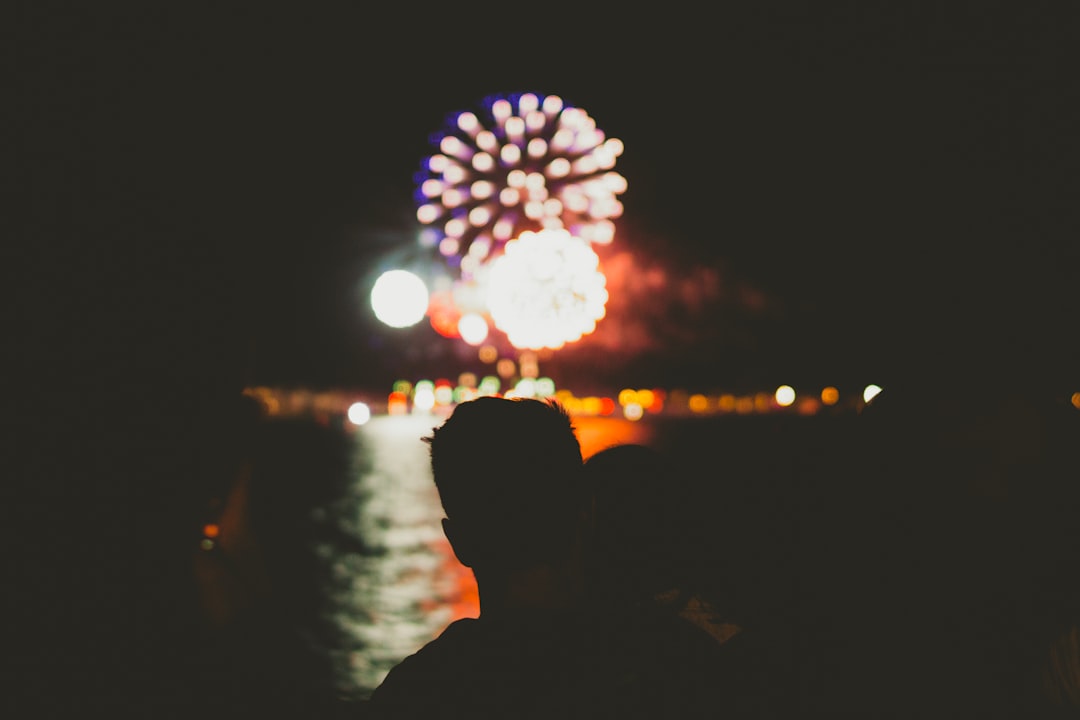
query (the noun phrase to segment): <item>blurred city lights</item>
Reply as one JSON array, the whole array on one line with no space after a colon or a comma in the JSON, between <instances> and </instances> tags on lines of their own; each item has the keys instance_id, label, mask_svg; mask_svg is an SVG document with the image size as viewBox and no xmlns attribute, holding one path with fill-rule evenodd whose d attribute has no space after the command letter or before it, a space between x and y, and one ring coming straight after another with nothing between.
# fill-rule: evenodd
<instances>
[{"instance_id":1,"label":"blurred city lights","mask_svg":"<svg viewBox=\"0 0 1080 720\"><path fill-rule=\"evenodd\" d=\"M556 390L554 380L546 378L532 378L528 379L533 383L535 397L544 398L552 397Z\"/></svg>"},{"instance_id":2,"label":"blurred city lights","mask_svg":"<svg viewBox=\"0 0 1080 720\"><path fill-rule=\"evenodd\" d=\"M839 399L839 393L838 389L832 386L828 386L822 389L820 396L822 403L830 406L836 404Z\"/></svg>"},{"instance_id":3,"label":"blurred city lights","mask_svg":"<svg viewBox=\"0 0 1080 720\"><path fill-rule=\"evenodd\" d=\"M863 395L863 401L868 404L874 397L882 391L882 388L874 384L869 384L864 388Z\"/></svg>"},{"instance_id":4,"label":"blurred city lights","mask_svg":"<svg viewBox=\"0 0 1080 720\"><path fill-rule=\"evenodd\" d=\"M377 318L386 325L396 328L402 328L414 325L424 317L428 309L429 297L428 289L422 280L414 274L404 270L397 269L385 272L376 280L370 295L371 304Z\"/></svg>"},{"instance_id":5,"label":"blurred city lights","mask_svg":"<svg viewBox=\"0 0 1080 720\"><path fill-rule=\"evenodd\" d=\"M781 385L775 390L774 397L777 404L782 407L788 407L794 403L796 396L795 390L789 385Z\"/></svg>"},{"instance_id":6,"label":"blurred city lights","mask_svg":"<svg viewBox=\"0 0 1080 720\"><path fill-rule=\"evenodd\" d=\"M418 380L415 385L413 395L413 408L414 412L428 412L432 410L436 404L435 391L435 386L433 382L429 380Z\"/></svg>"},{"instance_id":7,"label":"blurred city lights","mask_svg":"<svg viewBox=\"0 0 1080 720\"><path fill-rule=\"evenodd\" d=\"M489 375L483 377L478 385L478 389L482 395L495 395L499 393L501 386L501 382L498 376Z\"/></svg>"},{"instance_id":8,"label":"blurred city lights","mask_svg":"<svg viewBox=\"0 0 1080 720\"><path fill-rule=\"evenodd\" d=\"M514 371L503 377L492 374L482 376L470 371L463 371L453 380L446 378L395 381L391 392L380 402L377 397L358 400L354 391L335 391L317 392L266 387L246 388L244 393L271 398L280 415L289 416L311 412L321 419L337 416L354 425L366 424L376 415L444 414L457 404L482 396L553 398L559 402L573 415L596 416L618 414L624 419L637 420L653 415L673 416L761 415L788 411L789 406L797 415L815 416L827 406L832 393L824 393L824 398L814 395L800 395L782 385L772 392L761 391L749 394L690 392L681 388L666 390L658 388L624 388L611 395L577 397L567 388L557 388L551 377L530 377ZM882 390L875 384L865 388L864 403L847 402L842 407L856 411ZM1080 391L1066 397L1071 404L1080 410ZM508 370L512 370L513 362L509 361Z\"/></svg>"},{"instance_id":9,"label":"blurred city lights","mask_svg":"<svg viewBox=\"0 0 1080 720\"><path fill-rule=\"evenodd\" d=\"M357 401L350 405L347 411L347 416L350 422L358 426L363 425L369 421L371 417L371 412L370 408L366 403Z\"/></svg>"},{"instance_id":10,"label":"blurred city lights","mask_svg":"<svg viewBox=\"0 0 1080 720\"><path fill-rule=\"evenodd\" d=\"M458 320L458 332L463 340L470 345L478 346L486 340L488 336L489 330L487 321L478 313L466 313Z\"/></svg>"},{"instance_id":11,"label":"blurred city lights","mask_svg":"<svg viewBox=\"0 0 1080 720\"><path fill-rule=\"evenodd\" d=\"M387 406L387 415L402 415L407 413L408 409L408 397L407 393L399 391L392 391L388 397Z\"/></svg>"}]
</instances>

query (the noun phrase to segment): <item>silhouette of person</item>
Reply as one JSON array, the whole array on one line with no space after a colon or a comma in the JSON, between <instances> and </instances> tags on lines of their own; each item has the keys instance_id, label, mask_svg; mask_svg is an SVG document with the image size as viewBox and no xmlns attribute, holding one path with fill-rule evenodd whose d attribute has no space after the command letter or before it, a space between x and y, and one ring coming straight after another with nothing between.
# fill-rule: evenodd
<instances>
[{"instance_id":1,"label":"silhouette of person","mask_svg":"<svg viewBox=\"0 0 1080 720\"><path fill-rule=\"evenodd\" d=\"M219 474L206 489L206 513L199 544L192 543L194 578L198 593L198 637L203 650L203 694L212 700L213 712L226 716L257 714L263 717L295 717L308 712L331 718L352 709L335 655L341 642L336 629L323 619L328 574L318 560L316 541L342 541L331 525L315 521L350 479L351 448L343 432L305 416L275 416L266 414L253 398L241 396L238 415L217 440Z\"/></svg>"},{"instance_id":2,"label":"silhouette of person","mask_svg":"<svg viewBox=\"0 0 1080 720\"><path fill-rule=\"evenodd\" d=\"M696 529L688 504L691 500L686 472L662 452L639 443L610 446L589 457L584 466L592 501L586 580L595 626L599 631L596 677L607 684L607 709L617 717L712 717L729 713L741 717L768 717L773 713L761 656L738 623L729 616L716 581L708 573L718 571L695 540Z\"/></svg>"},{"instance_id":3,"label":"silhouette of person","mask_svg":"<svg viewBox=\"0 0 1080 720\"><path fill-rule=\"evenodd\" d=\"M1080 586L1073 566L1080 544L1075 518L1080 509L1074 454L1080 434L1080 414L1045 389L1031 385L969 383L966 387L920 378L918 383L900 381L889 386L864 409L856 429L858 475L869 489L844 525L851 540L844 558L851 580L837 596L844 636L839 640L845 654L829 681L832 709L838 713L874 709L882 717L1073 717L1078 710L1075 633Z\"/></svg>"},{"instance_id":4,"label":"silhouette of person","mask_svg":"<svg viewBox=\"0 0 1080 720\"><path fill-rule=\"evenodd\" d=\"M456 620L432 641L394 667L371 696L366 707L378 717L418 717L426 713L456 717L568 717L579 713L581 673L575 669L583 630L581 618L581 546L588 502L582 486L582 454L570 415L555 401L483 397L458 405L446 421L422 441L429 443L432 474L445 512L443 529L458 559L475 573L480 603L479 617Z\"/></svg>"}]
</instances>

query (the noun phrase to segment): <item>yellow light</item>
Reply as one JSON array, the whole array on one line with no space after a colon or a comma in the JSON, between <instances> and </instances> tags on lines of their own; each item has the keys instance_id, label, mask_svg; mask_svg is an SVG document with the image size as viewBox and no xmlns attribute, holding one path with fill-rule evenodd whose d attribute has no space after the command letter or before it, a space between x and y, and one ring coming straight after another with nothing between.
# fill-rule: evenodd
<instances>
[{"instance_id":1,"label":"yellow light","mask_svg":"<svg viewBox=\"0 0 1080 720\"><path fill-rule=\"evenodd\" d=\"M618 401L619 405L624 407L629 404L635 402L637 398L637 394L635 390L627 388L620 391L618 395Z\"/></svg>"},{"instance_id":2,"label":"yellow light","mask_svg":"<svg viewBox=\"0 0 1080 720\"><path fill-rule=\"evenodd\" d=\"M690 410L697 413L704 412L707 408L708 402L706 396L702 394L694 394L689 397L688 404Z\"/></svg>"},{"instance_id":3,"label":"yellow light","mask_svg":"<svg viewBox=\"0 0 1080 720\"><path fill-rule=\"evenodd\" d=\"M774 397L778 405L785 407L792 405L795 400L796 396L795 390L790 385L781 385L775 390Z\"/></svg>"},{"instance_id":4,"label":"yellow light","mask_svg":"<svg viewBox=\"0 0 1080 720\"><path fill-rule=\"evenodd\" d=\"M513 376L517 369L516 364L511 358L501 358L496 365L496 370L499 376L505 379Z\"/></svg>"},{"instance_id":5,"label":"yellow light","mask_svg":"<svg viewBox=\"0 0 1080 720\"><path fill-rule=\"evenodd\" d=\"M833 405L837 403L839 399L839 393L838 389L832 386L827 386L822 390L820 395L822 403L826 405Z\"/></svg>"},{"instance_id":6,"label":"yellow light","mask_svg":"<svg viewBox=\"0 0 1080 720\"><path fill-rule=\"evenodd\" d=\"M641 405L635 402L627 403L623 408L623 413L625 418L632 421L640 420L643 415L643 409Z\"/></svg>"}]
</instances>

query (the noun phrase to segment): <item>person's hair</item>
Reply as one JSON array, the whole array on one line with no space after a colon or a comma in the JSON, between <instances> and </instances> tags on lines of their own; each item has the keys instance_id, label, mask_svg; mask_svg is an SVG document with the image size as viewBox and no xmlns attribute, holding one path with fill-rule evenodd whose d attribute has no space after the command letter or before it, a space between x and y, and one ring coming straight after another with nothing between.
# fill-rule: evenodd
<instances>
[{"instance_id":1,"label":"person's hair","mask_svg":"<svg viewBox=\"0 0 1080 720\"><path fill-rule=\"evenodd\" d=\"M593 533L591 549L596 579L623 593L656 593L685 583L689 578L679 577L677 569L688 562L689 542L684 527L686 523L680 478L667 457L658 450L639 444L621 444L603 449L590 457L584 464L584 475L593 499Z\"/></svg>"},{"instance_id":2,"label":"person's hair","mask_svg":"<svg viewBox=\"0 0 1080 720\"><path fill-rule=\"evenodd\" d=\"M429 445L432 474L447 518L476 538L483 538L483 563L532 561L563 552L584 507L585 497L581 483L582 455L575 428L567 411L554 400L513 399L485 396L458 405L444 424L422 439Z\"/></svg>"}]
</instances>

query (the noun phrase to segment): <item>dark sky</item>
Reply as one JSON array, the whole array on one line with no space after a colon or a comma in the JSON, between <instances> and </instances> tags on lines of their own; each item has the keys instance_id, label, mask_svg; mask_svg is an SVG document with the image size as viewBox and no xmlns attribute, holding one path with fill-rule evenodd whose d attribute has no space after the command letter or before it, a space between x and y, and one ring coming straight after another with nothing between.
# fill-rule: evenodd
<instances>
[{"instance_id":1,"label":"dark sky","mask_svg":"<svg viewBox=\"0 0 1080 720\"><path fill-rule=\"evenodd\" d=\"M418 12L347 4L254 4L246 10L91 7L55 11L28 4L9 27L16 78L12 91L16 235L5 251L17 257L15 321L51 355L50 377L94 369L104 381L153 372L182 384L211 378L248 383L388 388L393 379L446 374L474 363L463 343L441 339L426 325L394 332L375 321L366 296L377 273L414 243L413 177L447 115L500 91L556 94L585 110L627 149L616 167L629 181L615 242L605 255L614 294L598 332L543 363L559 383L583 391L610 384L717 387L785 382L859 384L967 352L978 364L1009 363L1053 374L1076 366L1078 142L1075 19L1066 2L1038 10L985 3L781 3L747 3L755 9L561 14L556 9Z\"/></svg>"}]
</instances>

